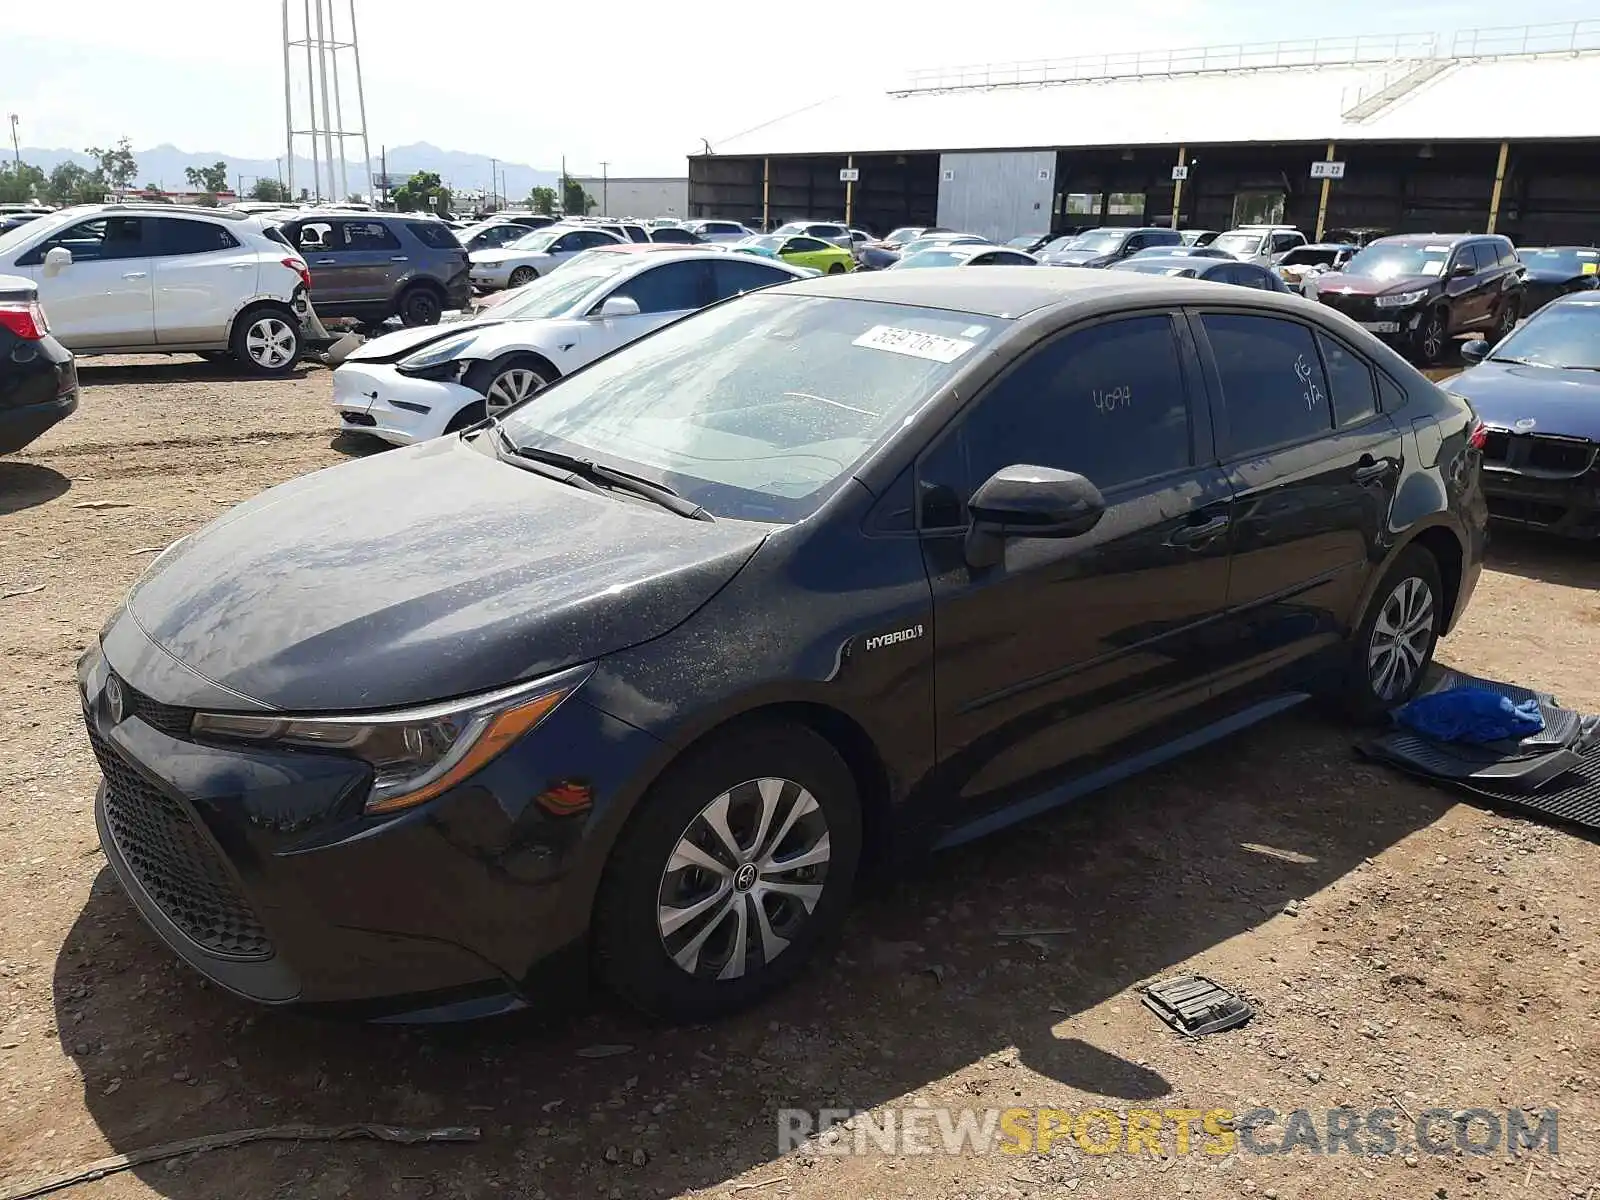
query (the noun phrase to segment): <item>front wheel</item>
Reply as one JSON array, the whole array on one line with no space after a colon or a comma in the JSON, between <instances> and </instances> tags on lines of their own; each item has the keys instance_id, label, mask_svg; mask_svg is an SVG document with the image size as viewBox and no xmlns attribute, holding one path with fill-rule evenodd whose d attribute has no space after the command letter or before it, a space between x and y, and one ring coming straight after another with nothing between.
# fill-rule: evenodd
<instances>
[{"instance_id":1,"label":"front wheel","mask_svg":"<svg viewBox=\"0 0 1600 1200\"><path fill-rule=\"evenodd\" d=\"M712 739L674 766L642 799L611 856L596 905L595 942L598 972L617 995L649 1016L691 1023L716 1018L748 1006L792 980L837 939L847 912L862 845L859 799L851 773L829 743L807 727L786 723L761 723Z\"/></svg>"},{"instance_id":2,"label":"front wheel","mask_svg":"<svg viewBox=\"0 0 1600 1200\"><path fill-rule=\"evenodd\" d=\"M491 365L479 378L466 380L469 386L481 387L484 397L485 414L489 417L497 417L544 389L554 380L549 368L530 355L513 355Z\"/></svg>"},{"instance_id":3,"label":"front wheel","mask_svg":"<svg viewBox=\"0 0 1600 1200\"><path fill-rule=\"evenodd\" d=\"M236 324L232 336L232 355L256 376L279 377L288 374L299 360L302 347L298 324L289 313L275 309L259 309L245 314Z\"/></svg>"},{"instance_id":4,"label":"front wheel","mask_svg":"<svg viewBox=\"0 0 1600 1200\"><path fill-rule=\"evenodd\" d=\"M530 267L519 267L511 272L508 282L508 290L522 287L537 278L537 271Z\"/></svg>"},{"instance_id":5,"label":"front wheel","mask_svg":"<svg viewBox=\"0 0 1600 1200\"><path fill-rule=\"evenodd\" d=\"M829 266L827 273L831 275L844 274L847 269L845 265L841 263L835 262Z\"/></svg>"},{"instance_id":6,"label":"front wheel","mask_svg":"<svg viewBox=\"0 0 1600 1200\"><path fill-rule=\"evenodd\" d=\"M1425 313L1416 332L1416 356L1420 366L1435 366L1442 360L1448 336L1445 314L1441 309L1433 309Z\"/></svg>"},{"instance_id":7,"label":"front wheel","mask_svg":"<svg viewBox=\"0 0 1600 1200\"><path fill-rule=\"evenodd\" d=\"M1503 301L1495 319L1494 324L1486 340L1493 346L1508 337L1515 329L1519 316L1519 306L1516 298L1508 296Z\"/></svg>"},{"instance_id":8,"label":"front wheel","mask_svg":"<svg viewBox=\"0 0 1600 1200\"><path fill-rule=\"evenodd\" d=\"M1404 550L1380 582L1369 610L1353 640L1346 684L1346 708L1358 719L1371 720L1411 699L1420 687L1431 662L1445 618L1443 589L1437 562L1429 551L1414 545Z\"/></svg>"}]
</instances>

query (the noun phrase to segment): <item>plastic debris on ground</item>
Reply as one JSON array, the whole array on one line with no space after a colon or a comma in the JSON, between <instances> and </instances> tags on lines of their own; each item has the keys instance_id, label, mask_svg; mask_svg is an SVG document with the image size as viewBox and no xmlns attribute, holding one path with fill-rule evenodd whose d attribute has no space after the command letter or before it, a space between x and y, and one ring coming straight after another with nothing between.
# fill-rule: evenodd
<instances>
[{"instance_id":1,"label":"plastic debris on ground","mask_svg":"<svg viewBox=\"0 0 1600 1200\"><path fill-rule=\"evenodd\" d=\"M1200 1036L1234 1028L1247 1022L1253 1015L1254 1008L1235 993L1205 976L1183 975L1148 985L1143 990L1142 1003L1173 1029L1186 1036Z\"/></svg>"}]
</instances>

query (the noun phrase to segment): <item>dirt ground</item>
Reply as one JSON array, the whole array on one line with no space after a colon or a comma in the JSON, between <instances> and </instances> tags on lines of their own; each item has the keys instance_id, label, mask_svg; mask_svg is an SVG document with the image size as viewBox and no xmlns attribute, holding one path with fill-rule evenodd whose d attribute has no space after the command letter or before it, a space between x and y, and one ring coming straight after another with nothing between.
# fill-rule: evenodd
<instances>
[{"instance_id":1,"label":"dirt ground","mask_svg":"<svg viewBox=\"0 0 1600 1200\"><path fill-rule=\"evenodd\" d=\"M1481 809L1354 759L1351 733L1308 711L1289 715L1029 826L950 853L860 902L841 957L768 1006L716 1027L658 1031L607 1007L561 1023L520 1018L441 1030L359 1026L255 1009L209 988L154 940L118 889L98 850L90 806L97 775L78 717L73 663L156 549L266 486L366 450L331 435L328 373L317 368L280 383L239 383L191 359L86 364L81 411L0 469L0 739L13 750L0 762L0 1193L107 1156L202 1134L287 1123L481 1127L477 1144L405 1147L370 1142L269 1144L190 1155L73 1188L69 1197L678 1197L1149 1198L1600 1197L1600 848L1593 839ZM1169 1129L1162 1153L1095 1155L1065 1136L1046 1154L837 1155L826 1141L779 1154L778 1109L925 1107L974 1109L1396 1109L1403 1143L1426 1109L1559 1109L1559 1153L1409 1155L1178 1153ZM1450 665L1546 688L1576 707L1600 709L1600 554L1501 534L1465 625L1440 648ZM1242 988L1259 1010L1243 1029L1186 1043L1140 1006L1137 985L1182 970L1198 970Z\"/></svg>"}]
</instances>

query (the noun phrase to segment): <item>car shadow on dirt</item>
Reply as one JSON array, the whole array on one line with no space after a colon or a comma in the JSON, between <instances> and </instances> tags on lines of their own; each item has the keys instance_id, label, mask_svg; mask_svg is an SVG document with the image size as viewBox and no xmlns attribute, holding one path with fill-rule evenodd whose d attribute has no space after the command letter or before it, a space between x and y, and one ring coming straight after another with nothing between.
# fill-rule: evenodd
<instances>
[{"instance_id":1,"label":"car shadow on dirt","mask_svg":"<svg viewBox=\"0 0 1600 1200\"><path fill-rule=\"evenodd\" d=\"M269 379L250 374L236 363L225 361L212 363L189 355L177 355L129 363L125 362L97 365L94 358L80 358L78 362L79 380L85 386L150 385L164 383L223 381L230 382L247 381L267 384L301 379L311 372L322 369L318 364L303 361L287 374Z\"/></svg>"},{"instance_id":2,"label":"car shadow on dirt","mask_svg":"<svg viewBox=\"0 0 1600 1200\"><path fill-rule=\"evenodd\" d=\"M1532 531L1497 525L1492 530L1485 566L1497 571L1554 584L1600 591L1600 546L1593 542L1564 538Z\"/></svg>"},{"instance_id":3,"label":"car shadow on dirt","mask_svg":"<svg viewBox=\"0 0 1600 1200\"><path fill-rule=\"evenodd\" d=\"M54 469L40 464L0 458L0 516L10 515L48 502L65 494L72 487L71 480Z\"/></svg>"},{"instance_id":4,"label":"car shadow on dirt","mask_svg":"<svg viewBox=\"0 0 1600 1200\"><path fill-rule=\"evenodd\" d=\"M1094 1043L1102 1003L1270 920L1338 920L1283 914L1286 904L1314 893L1443 814L1455 800L1354 758L1351 732L1304 710L1015 830L938 856L858 902L839 956L760 1008L711 1027L658 1029L598 1002L584 1014L556 1020L523 1016L443 1029L361 1025L255 1008L204 985L145 929L107 869L100 874L57 959L53 987L60 1042L82 1073L85 1105L115 1152L202 1134L289 1122L482 1126L478 1145L411 1148L361 1143L246 1148L138 1169L148 1187L173 1200L340 1195L461 1195L574 1196L669 1195L717 1184L756 1166L797 1183L804 1163L778 1157L777 1110L885 1104L996 1054L1072 1087L1125 1102L1151 1101L1172 1090L1160 1073ZM983 1072L947 1103L984 1107L1019 1103L1011 1071ZM1176 1036L1148 1017L1150 1044Z\"/></svg>"}]
</instances>

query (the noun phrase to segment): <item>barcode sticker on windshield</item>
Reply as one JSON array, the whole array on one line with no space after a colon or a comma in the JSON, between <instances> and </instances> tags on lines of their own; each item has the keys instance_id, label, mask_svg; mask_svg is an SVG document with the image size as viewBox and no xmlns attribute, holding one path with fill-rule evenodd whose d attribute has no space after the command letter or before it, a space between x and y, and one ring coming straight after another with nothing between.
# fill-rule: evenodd
<instances>
[{"instance_id":1,"label":"barcode sticker on windshield","mask_svg":"<svg viewBox=\"0 0 1600 1200\"><path fill-rule=\"evenodd\" d=\"M1442 245L1430 245L1425 248L1425 253L1430 254L1448 254L1451 247Z\"/></svg>"},{"instance_id":2,"label":"barcode sticker on windshield","mask_svg":"<svg viewBox=\"0 0 1600 1200\"><path fill-rule=\"evenodd\" d=\"M975 342L891 326L877 325L853 341L853 345L891 352L947 364L953 362L975 346Z\"/></svg>"}]
</instances>

